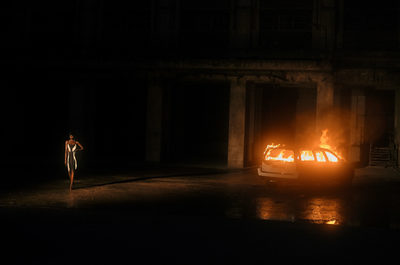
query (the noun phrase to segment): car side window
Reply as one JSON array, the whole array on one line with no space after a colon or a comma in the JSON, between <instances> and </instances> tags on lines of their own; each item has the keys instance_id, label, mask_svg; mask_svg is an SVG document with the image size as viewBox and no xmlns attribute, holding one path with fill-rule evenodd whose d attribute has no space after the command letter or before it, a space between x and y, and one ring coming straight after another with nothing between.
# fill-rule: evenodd
<instances>
[{"instance_id":1,"label":"car side window","mask_svg":"<svg viewBox=\"0 0 400 265\"><path fill-rule=\"evenodd\" d=\"M327 157L329 162L338 162L338 160L337 156L333 154L333 153L329 151L325 151L325 153Z\"/></svg>"},{"instance_id":2,"label":"car side window","mask_svg":"<svg viewBox=\"0 0 400 265\"><path fill-rule=\"evenodd\" d=\"M300 153L300 157L301 161L314 161L315 159L314 160L314 155L312 151L310 150L301 150Z\"/></svg>"},{"instance_id":3,"label":"car side window","mask_svg":"<svg viewBox=\"0 0 400 265\"><path fill-rule=\"evenodd\" d=\"M326 162L326 159L324 153L321 151L315 151L315 156L318 162Z\"/></svg>"}]
</instances>

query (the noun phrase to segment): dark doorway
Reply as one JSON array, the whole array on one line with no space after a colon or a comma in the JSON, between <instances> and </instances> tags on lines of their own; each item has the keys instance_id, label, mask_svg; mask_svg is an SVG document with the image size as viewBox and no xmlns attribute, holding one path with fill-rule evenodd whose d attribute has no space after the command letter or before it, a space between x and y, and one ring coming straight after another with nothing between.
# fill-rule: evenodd
<instances>
[{"instance_id":1,"label":"dark doorway","mask_svg":"<svg viewBox=\"0 0 400 265\"><path fill-rule=\"evenodd\" d=\"M168 102L166 102L167 108L165 115L163 145L163 150L162 159L167 162L194 164L226 165L227 161L228 137L229 101L229 83L225 82L186 82L179 83L169 89L167 94Z\"/></svg>"},{"instance_id":2,"label":"dark doorway","mask_svg":"<svg viewBox=\"0 0 400 265\"><path fill-rule=\"evenodd\" d=\"M260 164L266 145L273 143L278 144L293 145L308 144L308 140L312 140L310 136L315 134L316 101L316 90L314 85L307 86L266 84L259 84L249 83L247 88L246 119L246 127L245 164L248 166Z\"/></svg>"},{"instance_id":3,"label":"dark doorway","mask_svg":"<svg viewBox=\"0 0 400 265\"><path fill-rule=\"evenodd\" d=\"M366 90L366 108L365 131L365 136L366 142L373 146L378 147L388 147L393 144L394 130L394 110L395 106L394 102L395 96L395 92L392 90L371 90Z\"/></svg>"},{"instance_id":4,"label":"dark doorway","mask_svg":"<svg viewBox=\"0 0 400 265\"><path fill-rule=\"evenodd\" d=\"M263 102L261 111L262 111L261 127L262 135L261 139L264 146L269 143L279 143L293 145L296 134L296 106L298 97L296 88L290 88L278 86L272 86L263 89L263 97L262 95Z\"/></svg>"},{"instance_id":5,"label":"dark doorway","mask_svg":"<svg viewBox=\"0 0 400 265\"><path fill-rule=\"evenodd\" d=\"M283 143L290 144L296 134L295 128L296 124L296 106L298 93L296 88L287 88L277 85L269 84L249 83L247 88L246 99L246 124L245 165L248 166L259 164L261 160L263 152L267 144L274 143Z\"/></svg>"}]
</instances>

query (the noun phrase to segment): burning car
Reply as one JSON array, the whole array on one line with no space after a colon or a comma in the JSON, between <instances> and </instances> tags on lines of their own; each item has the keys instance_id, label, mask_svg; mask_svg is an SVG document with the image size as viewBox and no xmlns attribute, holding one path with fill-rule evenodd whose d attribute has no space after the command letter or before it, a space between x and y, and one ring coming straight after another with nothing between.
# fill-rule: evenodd
<instances>
[{"instance_id":1,"label":"burning car","mask_svg":"<svg viewBox=\"0 0 400 265\"><path fill-rule=\"evenodd\" d=\"M272 179L295 179L320 183L324 182L344 184L351 184L354 174L354 168L339 155L333 151L328 149L319 147L311 148L293 148L282 145L275 145L273 144L266 147L261 167L258 170L258 174Z\"/></svg>"}]
</instances>

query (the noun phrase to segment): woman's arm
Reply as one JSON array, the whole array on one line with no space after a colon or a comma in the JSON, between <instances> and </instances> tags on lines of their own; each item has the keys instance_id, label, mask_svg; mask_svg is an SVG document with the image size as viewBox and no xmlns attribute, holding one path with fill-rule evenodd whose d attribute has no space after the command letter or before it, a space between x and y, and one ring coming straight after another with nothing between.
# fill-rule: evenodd
<instances>
[{"instance_id":1,"label":"woman's arm","mask_svg":"<svg viewBox=\"0 0 400 265\"><path fill-rule=\"evenodd\" d=\"M76 142L80 148L80 150L84 150L83 146L77 141Z\"/></svg>"}]
</instances>

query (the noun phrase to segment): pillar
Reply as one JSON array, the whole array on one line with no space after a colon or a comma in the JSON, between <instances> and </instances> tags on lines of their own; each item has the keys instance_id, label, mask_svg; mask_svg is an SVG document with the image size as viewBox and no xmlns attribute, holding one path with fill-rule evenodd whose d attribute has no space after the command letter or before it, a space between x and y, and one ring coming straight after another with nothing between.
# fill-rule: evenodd
<instances>
[{"instance_id":1,"label":"pillar","mask_svg":"<svg viewBox=\"0 0 400 265\"><path fill-rule=\"evenodd\" d=\"M228 168L244 168L244 158L245 136L246 93L246 81L239 78L235 78L231 80L230 96L229 115L229 125L228 148Z\"/></svg>"},{"instance_id":2,"label":"pillar","mask_svg":"<svg viewBox=\"0 0 400 265\"><path fill-rule=\"evenodd\" d=\"M337 21L336 40L336 48L343 48L343 36L344 24L343 26L344 18L344 0L340 0L338 1L337 2Z\"/></svg>"},{"instance_id":3,"label":"pillar","mask_svg":"<svg viewBox=\"0 0 400 265\"><path fill-rule=\"evenodd\" d=\"M351 102L351 113L350 118L351 116L350 127L350 141L351 143L348 157L350 162L361 162L362 159L361 154L361 147L364 142L364 136L365 114L365 100L366 102L364 91L361 89L354 88L352 91Z\"/></svg>"},{"instance_id":4,"label":"pillar","mask_svg":"<svg viewBox=\"0 0 400 265\"><path fill-rule=\"evenodd\" d=\"M322 34L323 42L325 43L324 48L331 51L334 49L335 43L335 37L336 31L335 27L337 23L336 19L335 8L336 1L330 0L325 0L321 1L322 6L321 7L321 17L322 27L323 29Z\"/></svg>"},{"instance_id":5,"label":"pillar","mask_svg":"<svg viewBox=\"0 0 400 265\"><path fill-rule=\"evenodd\" d=\"M313 21L312 26L313 44L313 48L317 49L328 50L332 50L335 45L335 36L337 29L335 29L337 23L336 18L336 14L335 10L341 6L335 6L337 5L336 1L330 0L314 0L313 9Z\"/></svg>"},{"instance_id":6,"label":"pillar","mask_svg":"<svg viewBox=\"0 0 400 265\"><path fill-rule=\"evenodd\" d=\"M249 48L251 43L251 38L252 28L251 26L253 17L252 1L250 0L244 0L240 1L233 1L231 5L231 23L230 27L231 33L231 42L232 48Z\"/></svg>"},{"instance_id":7,"label":"pillar","mask_svg":"<svg viewBox=\"0 0 400 265\"><path fill-rule=\"evenodd\" d=\"M256 130L255 132L256 124L256 89L253 82L247 85L246 98L246 125L245 148L245 164L252 164L255 159L254 156L255 138Z\"/></svg>"},{"instance_id":8,"label":"pillar","mask_svg":"<svg viewBox=\"0 0 400 265\"><path fill-rule=\"evenodd\" d=\"M400 141L400 88L396 88L395 93L395 125L394 123L395 130L395 134L394 138L395 142L395 146L398 153L397 154L397 165L400 165L400 155L399 151Z\"/></svg>"},{"instance_id":9,"label":"pillar","mask_svg":"<svg viewBox=\"0 0 400 265\"><path fill-rule=\"evenodd\" d=\"M328 126L330 121L327 118L331 113L333 107L334 97L334 84L330 77L327 77L317 83L317 91L316 114L316 123L317 131L320 131L324 129Z\"/></svg>"},{"instance_id":10,"label":"pillar","mask_svg":"<svg viewBox=\"0 0 400 265\"><path fill-rule=\"evenodd\" d=\"M161 84L158 80L151 80L148 87L147 106L146 134L146 161L151 162L160 162L161 150L162 124L162 108L163 90Z\"/></svg>"}]
</instances>

